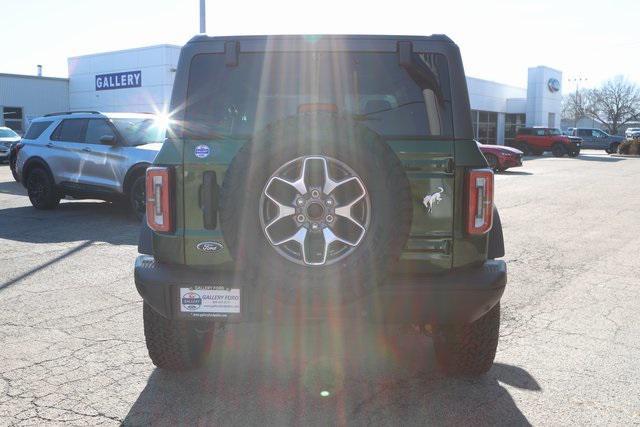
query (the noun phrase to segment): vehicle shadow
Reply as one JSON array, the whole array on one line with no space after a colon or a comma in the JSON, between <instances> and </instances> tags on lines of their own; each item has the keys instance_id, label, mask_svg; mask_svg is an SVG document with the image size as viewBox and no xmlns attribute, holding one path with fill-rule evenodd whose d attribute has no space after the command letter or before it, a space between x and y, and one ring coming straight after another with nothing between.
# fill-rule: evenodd
<instances>
[{"instance_id":1,"label":"vehicle shadow","mask_svg":"<svg viewBox=\"0 0 640 427\"><path fill-rule=\"evenodd\" d=\"M140 224L133 220L125 208L116 204L97 201L68 201L64 200L55 210L37 210L31 206L11 207L0 210L0 239L32 243L51 243L85 241L102 242L119 245L136 245L140 229Z\"/></svg>"},{"instance_id":2,"label":"vehicle shadow","mask_svg":"<svg viewBox=\"0 0 640 427\"><path fill-rule=\"evenodd\" d=\"M610 162L617 162L625 160L624 158L611 157L603 152L603 154L599 154L595 152L587 154L581 153L577 156L572 158L567 156L562 157L561 159L580 160L587 161ZM557 158L550 153L546 153L538 156L524 156L524 161L528 162L540 159Z\"/></svg>"},{"instance_id":3,"label":"vehicle shadow","mask_svg":"<svg viewBox=\"0 0 640 427\"><path fill-rule=\"evenodd\" d=\"M27 195L26 189L19 182L11 181L7 181L3 182L0 182L0 194L6 194L23 196Z\"/></svg>"},{"instance_id":4,"label":"vehicle shadow","mask_svg":"<svg viewBox=\"0 0 640 427\"><path fill-rule=\"evenodd\" d=\"M226 340L206 368L188 372L178 373L155 369L150 376L146 385L124 420L122 425L343 425L347 424L406 425L496 425L530 425L504 385L532 391L542 390L534 378L522 368L496 362L488 374L478 379L447 379L435 368L431 341L421 336L405 336L400 344L390 344L388 339L356 336L344 341L342 350L326 356L318 343L309 350L299 343L305 338L294 340L291 348L271 331L268 337L253 338L253 348L242 350L237 336ZM284 356L283 348L306 354L298 357Z\"/></svg>"},{"instance_id":5,"label":"vehicle shadow","mask_svg":"<svg viewBox=\"0 0 640 427\"><path fill-rule=\"evenodd\" d=\"M528 176L533 175L533 173L524 171L515 171L507 170L498 173L495 175L508 175L506 176L512 175L516 176L514 175Z\"/></svg>"},{"instance_id":6,"label":"vehicle shadow","mask_svg":"<svg viewBox=\"0 0 640 427\"><path fill-rule=\"evenodd\" d=\"M599 155L586 155L580 154L577 158L577 159L585 161L593 161L602 162L613 163L626 160L625 158L612 157Z\"/></svg>"}]
</instances>

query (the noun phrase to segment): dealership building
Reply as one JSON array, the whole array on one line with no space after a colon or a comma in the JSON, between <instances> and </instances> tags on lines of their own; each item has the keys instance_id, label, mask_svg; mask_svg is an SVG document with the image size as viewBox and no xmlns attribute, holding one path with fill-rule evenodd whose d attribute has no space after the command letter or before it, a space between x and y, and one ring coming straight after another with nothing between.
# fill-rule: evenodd
<instances>
[{"instance_id":1,"label":"dealership building","mask_svg":"<svg viewBox=\"0 0 640 427\"><path fill-rule=\"evenodd\" d=\"M163 111L168 109L181 46L172 45L157 45L146 47L72 57L68 59L69 79L4 74L0 74L0 126L8 126L23 133L32 118L55 111L78 110L145 112ZM528 69L527 87L523 88L471 77L467 78L474 130L477 139L483 143L502 144L514 138L517 128L525 125L560 127L562 72L548 67L538 66Z\"/></svg>"}]
</instances>

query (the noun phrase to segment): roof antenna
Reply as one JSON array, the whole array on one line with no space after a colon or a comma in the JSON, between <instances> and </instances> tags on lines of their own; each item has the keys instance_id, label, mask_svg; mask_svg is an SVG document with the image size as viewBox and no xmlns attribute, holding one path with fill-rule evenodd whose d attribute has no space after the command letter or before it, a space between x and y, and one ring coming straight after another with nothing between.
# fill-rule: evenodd
<instances>
[{"instance_id":1,"label":"roof antenna","mask_svg":"<svg viewBox=\"0 0 640 427\"><path fill-rule=\"evenodd\" d=\"M205 4L206 0L200 0L200 33L205 35L206 31L206 25L205 16L206 18Z\"/></svg>"}]
</instances>

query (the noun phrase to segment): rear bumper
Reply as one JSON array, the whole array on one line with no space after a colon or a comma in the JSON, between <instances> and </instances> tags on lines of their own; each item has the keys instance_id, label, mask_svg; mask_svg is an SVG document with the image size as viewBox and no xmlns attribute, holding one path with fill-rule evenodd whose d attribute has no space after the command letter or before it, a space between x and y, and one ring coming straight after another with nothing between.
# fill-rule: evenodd
<instances>
[{"instance_id":1,"label":"rear bumper","mask_svg":"<svg viewBox=\"0 0 640 427\"><path fill-rule=\"evenodd\" d=\"M192 268L156 263L151 256L141 255L135 261L135 282L137 290L146 303L166 318L179 318L192 317L191 313L181 313L179 301L179 288L195 286L222 286L228 288L241 288L241 314L227 317L228 322L245 322L270 320L279 321L290 319L305 318L365 318L374 322L395 323L468 323L476 320L498 303L504 291L507 280L506 262L499 260L489 260L479 267L453 271L444 275L429 275L391 276L387 285L379 287L369 295L354 302L321 308L309 305L303 307L279 302L253 284L239 283L234 271L197 270Z\"/></svg>"}]
</instances>

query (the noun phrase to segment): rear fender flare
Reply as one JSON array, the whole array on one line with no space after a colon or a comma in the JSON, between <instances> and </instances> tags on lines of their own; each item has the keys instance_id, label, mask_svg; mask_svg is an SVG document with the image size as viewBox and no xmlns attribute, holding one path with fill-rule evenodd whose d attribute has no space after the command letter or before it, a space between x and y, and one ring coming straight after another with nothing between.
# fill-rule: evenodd
<instances>
[{"instance_id":1,"label":"rear fender flare","mask_svg":"<svg viewBox=\"0 0 640 427\"><path fill-rule=\"evenodd\" d=\"M30 157L25 163L22 168L21 174L21 181L23 185L26 189L26 185L30 171L35 167L42 167L46 171L50 178L55 184L55 179L50 167L44 159L40 157Z\"/></svg>"},{"instance_id":2,"label":"rear fender flare","mask_svg":"<svg viewBox=\"0 0 640 427\"><path fill-rule=\"evenodd\" d=\"M488 240L488 252L487 257L490 259L502 258L505 254L504 241L501 220L497 209L494 205L493 212L493 225L489 233Z\"/></svg>"}]
</instances>

